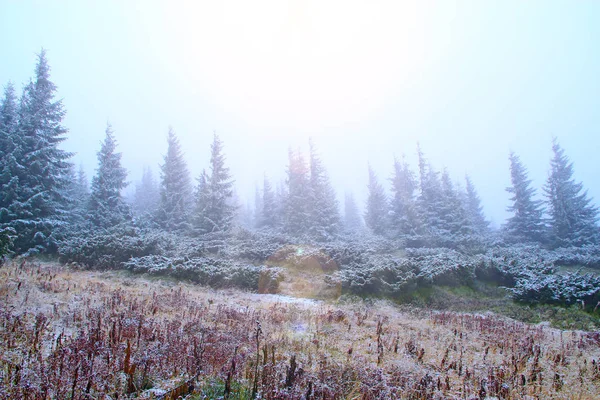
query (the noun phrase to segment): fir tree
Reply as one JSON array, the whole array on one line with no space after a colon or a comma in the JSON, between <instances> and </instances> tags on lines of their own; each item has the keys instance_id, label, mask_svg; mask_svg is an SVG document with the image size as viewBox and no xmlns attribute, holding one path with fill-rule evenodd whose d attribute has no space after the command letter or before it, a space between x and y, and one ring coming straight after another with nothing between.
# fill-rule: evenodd
<instances>
[{"instance_id":1,"label":"fir tree","mask_svg":"<svg viewBox=\"0 0 600 400\"><path fill-rule=\"evenodd\" d=\"M360 214L359 210L354 197L352 193L349 192L345 194L344 213L344 229L346 233L354 234L360 232L363 228L363 223Z\"/></svg>"},{"instance_id":2,"label":"fir tree","mask_svg":"<svg viewBox=\"0 0 600 400\"><path fill-rule=\"evenodd\" d=\"M133 209L136 215L144 221L149 221L154 214L156 213L161 199L159 189L151 169L150 167L144 167L141 181L136 184L136 186L133 201Z\"/></svg>"},{"instance_id":3,"label":"fir tree","mask_svg":"<svg viewBox=\"0 0 600 400\"><path fill-rule=\"evenodd\" d=\"M89 214L90 220L95 226L103 228L108 228L131 220L131 213L127 205L122 198L121 191L129 184L126 182L127 174L126 169L121 166L121 153L116 152L116 142L111 125L107 124L105 140L102 142L100 151L98 153L98 167L92 181L89 208Z\"/></svg>"},{"instance_id":4,"label":"fir tree","mask_svg":"<svg viewBox=\"0 0 600 400\"><path fill-rule=\"evenodd\" d=\"M441 184L442 190L442 201L441 214L440 216L443 223L441 227L445 235L464 235L473 233L473 230L470 224L465 210L459 194L455 189L447 170L444 170L442 174Z\"/></svg>"},{"instance_id":5,"label":"fir tree","mask_svg":"<svg viewBox=\"0 0 600 400\"><path fill-rule=\"evenodd\" d=\"M365 216L364 216L366 225L375 235L385 235L388 231L388 205L386 196L383 188L379 182L375 173L369 164L368 170L369 176L368 189L368 193Z\"/></svg>"},{"instance_id":6,"label":"fir tree","mask_svg":"<svg viewBox=\"0 0 600 400\"><path fill-rule=\"evenodd\" d=\"M2 178L4 202L10 202L0 213L3 220L17 232L17 237L14 243L16 251L23 252L31 248L31 252L55 249L54 228L62 224L66 218L65 211L68 201L65 196L69 171L71 165L68 161L72 155L59 148L60 143L64 141L67 130L62 124L65 113L61 100L55 100L56 87L50 79L50 68L47 62L45 51L41 50L35 70L35 78L24 88L17 114L18 122L10 144L7 149L11 154L4 163L9 172ZM12 102L4 100L11 111L4 116L10 114L11 124L14 128L14 116Z\"/></svg>"},{"instance_id":7,"label":"fir tree","mask_svg":"<svg viewBox=\"0 0 600 400\"><path fill-rule=\"evenodd\" d=\"M544 239L545 228L542 218L542 202L534 199L536 193L535 189L531 187L531 182L528 178L526 169L521 162L519 157L511 151L509 158L510 162L511 181L512 186L505 189L513 195L510 199L513 203L506 209L514 215L507 220L505 229L509 236L516 240L541 241Z\"/></svg>"},{"instance_id":8,"label":"fir tree","mask_svg":"<svg viewBox=\"0 0 600 400\"><path fill-rule=\"evenodd\" d=\"M160 166L161 170L160 193L160 202L157 215L158 222L168 231L181 231L189 228L189 216L192 203L191 190L191 186L189 174L178 139L170 126L169 128L167 142L168 146L166 155L164 157L164 163Z\"/></svg>"},{"instance_id":9,"label":"fir tree","mask_svg":"<svg viewBox=\"0 0 600 400\"><path fill-rule=\"evenodd\" d=\"M8 208L17 200L19 179L19 163L16 157L19 155L16 153L17 129L18 120L16 98L13 85L9 82L4 91L4 97L0 106L0 223L5 223L9 222L12 211Z\"/></svg>"},{"instance_id":10,"label":"fir tree","mask_svg":"<svg viewBox=\"0 0 600 400\"><path fill-rule=\"evenodd\" d=\"M330 183L328 176L316 149L314 143L310 141L310 176L309 209L310 217L309 234L313 237L322 240L330 239L338 232L340 222L339 207L335 192Z\"/></svg>"},{"instance_id":11,"label":"fir tree","mask_svg":"<svg viewBox=\"0 0 600 400\"><path fill-rule=\"evenodd\" d=\"M68 176L68 184L64 197L68 199L67 212L67 220L71 226L65 228L65 234L69 234L68 230L74 228L84 226L87 220L88 214L89 195L90 197L88 181L82 165L80 165L76 172L74 165L70 168Z\"/></svg>"},{"instance_id":12,"label":"fir tree","mask_svg":"<svg viewBox=\"0 0 600 400\"><path fill-rule=\"evenodd\" d=\"M16 135L18 120L16 97L13 84L10 81L6 86L4 92L4 97L0 105L0 168L5 165L6 158L10 156L14 149L14 145L13 141Z\"/></svg>"},{"instance_id":13,"label":"fir tree","mask_svg":"<svg viewBox=\"0 0 600 400\"><path fill-rule=\"evenodd\" d=\"M553 155L550 166L550 173L544 188L547 199L548 210L550 217L550 234L553 245L558 246L578 246L598 243L599 235L598 227L596 223L598 218L598 207L591 204L591 200L583 188L583 184L576 182L573 178L573 164L564 153L564 151L554 138L552 147Z\"/></svg>"},{"instance_id":14,"label":"fir tree","mask_svg":"<svg viewBox=\"0 0 600 400\"><path fill-rule=\"evenodd\" d=\"M234 182L231 177L229 170L225 165L225 156L223 153L223 145L220 139L215 133L211 148L210 171L210 176L204 170L198 181L198 185L196 199L196 205L195 226L198 233L225 232L231 228L236 212L237 206L231 203Z\"/></svg>"},{"instance_id":15,"label":"fir tree","mask_svg":"<svg viewBox=\"0 0 600 400\"><path fill-rule=\"evenodd\" d=\"M392 196L390 207L391 211L390 222L390 228L394 235L414 235L419 232L420 226L415 196L415 192L417 188L417 182L414 175L407 163L394 160L394 173L391 179L392 183Z\"/></svg>"},{"instance_id":16,"label":"fir tree","mask_svg":"<svg viewBox=\"0 0 600 400\"><path fill-rule=\"evenodd\" d=\"M276 229L282 231L285 229L285 225L287 206L288 193L287 188L287 182L284 178L277 183L274 198L275 198L274 202L275 206L274 220Z\"/></svg>"},{"instance_id":17,"label":"fir tree","mask_svg":"<svg viewBox=\"0 0 600 400\"><path fill-rule=\"evenodd\" d=\"M486 235L489 231L489 223L485 218L481 204L481 201L477 192L469 176L465 176L466 190L464 200L464 206L468 220L474 232L481 235Z\"/></svg>"},{"instance_id":18,"label":"fir tree","mask_svg":"<svg viewBox=\"0 0 600 400\"><path fill-rule=\"evenodd\" d=\"M285 205L284 230L293 235L302 235L307 234L310 226L311 218L309 198L311 196L310 191L309 171L302 155L299 151L295 153L290 149L288 154L289 158L289 163L287 173L287 193Z\"/></svg>"},{"instance_id":19,"label":"fir tree","mask_svg":"<svg viewBox=\"0 0 600 400\"><path fill-rule=\"evenodd\" d=\"M261 223L261 227L265 227L271 229L276 227L277 223L277 207L275 195L266 174L264 177L262 198Z\"/></svg>"},{"instance_id":20,"label":"fir tree","mask_svg":"<svg viewBox=\"0 0 600 400\"><path fill-rule=\"evenodd\" d=\"M255 186L254 210L254 228L261 228L263 223L263 197L261 191L257 183Z\"/></svg>"},{"instance_id":21,"label":"fir tree","mask_svg":"<svg viewBox=\"0 0 600 400\"><path fill-rule=\"evenodd\" d=\"M447 234L446 223L443 216L444 212L444 195L438 172L434 170L425 158L419 146L418 149L419 164L420 180L420 192L417 203L420 221L422 222L423 232L435 236L443 236Z\"/></svg>"}]
</instances>

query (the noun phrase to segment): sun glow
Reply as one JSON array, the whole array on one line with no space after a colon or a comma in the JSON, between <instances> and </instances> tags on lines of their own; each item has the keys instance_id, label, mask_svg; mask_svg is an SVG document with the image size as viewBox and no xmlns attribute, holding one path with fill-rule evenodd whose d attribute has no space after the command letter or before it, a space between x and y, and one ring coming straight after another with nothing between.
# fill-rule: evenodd
<instances>
[{"instance_id":1,"label":"sun glow","mask_svg":"<svg viewBox=\"0 0 600 400\"><path fill-rule=\"evenodd\" d=\"M152 38L154 43L170 50L161 59L169 70L175 71L202 97L210 96L213 101L253 126L262 127L295 126L305 133L328 126L357 121L375 112L385 103L387 97L409 86L418 74L426 54L422 39L425 34L420 23L425 9L415 3L393 2L389 3L338 1L331 2L313 1L265 1L261 2L234 2L170 3L163 11L165 36ZM154 33L156 27L147 27Z\"/></svg>"}]
</instances>

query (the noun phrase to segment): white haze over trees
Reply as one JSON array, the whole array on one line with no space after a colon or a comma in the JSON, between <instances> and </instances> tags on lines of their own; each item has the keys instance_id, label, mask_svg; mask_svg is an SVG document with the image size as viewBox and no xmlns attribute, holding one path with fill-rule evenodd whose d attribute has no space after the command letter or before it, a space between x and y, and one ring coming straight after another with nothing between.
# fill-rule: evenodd
<instances>
[{"instance_id":1,"label":"white haze over trees","mask_svg":"<svg viewBox=\"0 0 600 400\"><path fill-rule=\"evenodd\" d=\"M592 192L597 180L581 181L579 177L597 171L582 154L593 147L589 130L600 125L588 120L575 133L590 139L586 146L576 146L577 164L562 146L564 136L526 135L500 146L492 122L478 134L491 140L486 146L476 147L477 140L456 132L457 127L445 126L446 136L390 139L393 127L373 125L374 132L361 135L359 152L350 151L357 127L331 127L312 105L294 102L295 111L319 125L299 133L288 126L271 126L263 136L256 133L261 124L241 123L234 113L211 120L222 127L207 135L203 123L193 128L185 120L208 110L182 99L156 96L161 112L149 108L138 114L135 104L119 103L119 92L111 93L120 108L106 107L120 123L99 121L97 113L66 107L51 71L48 52L41 48L31 76L19 94L8 78L0 105L0 256L47 254L91 268L121 268L184 279L212 286L274 291L285 278L281 268L293 258L319 260L326 284L350 294L384 296L401 300L436 285L479 287L480 282L505 287L516 301L567 306L581 302L583 311L597 313L600 296L599 274L564 271L565 267L600 269L599 209ZM270 106L273 120L281 122L279 112L296 122L287 108L248 94L246 106ZM508 218L490 223L491 193L502 193L502 207ZM328 114L330 88L309 88L321 111ZM530 177L531 160L545 165L545 181ZM443 153L457 151L456 164L440 165ZM160 79L139 71L147 86L161 85ZM67 112L90 117L84 125L66 118ZM335 95L333 99L352 110L354 104ZM103 138L92 147L94 135L105 126ZM454 116L465 122L476 117L471 112ZM95 78L109 84L116 71ZM523 150L535 138L535 154ZM166 122L167 116L182 124L171 128ZM269 136L289 128L294 135ZM67 85L78 79L58 74ZM547 109L543 116L551 121L556 113ZM282 94L277 87L264 86L272 94ZM160 146L153 145L154 135L160 138ZM461 164L468 173L455 173ZM572 144L571 129L564 140ZM494 157L503 157L504 163L494 163ZM337 117L353 121L344 112ZM433 121L444 113L427 116ZM139 120L138 127L125 121ZM174 101L183 111L171 108ZM104 104L101 95L94 104ZM370 105L366 100L357 110Z\"/></svg>"},{"instance_id":2,"label":"white haze over trees","mask_svg":"<svg viewBox=\"0 0 600 400\"><path fill-rule=\"evenodd\" d=\"M207 167L209 155L201 150L209 147L215 130L226 145L231 172L236 181L236 192L245 208L254 203L255 188L266 172L275 190L285 175L288 147L308 152L308 137L314 138L341 205L345 191L352 192L361 209L367 200L368 162L389 194L395 158L417 166L417 141L437 172L447 168L453 182L462 182L467 173L479 194L485 212L493 227L500 227L508 217L509 195L503 189L510 185L508 153L515 151L527 168L534 187L541 188L547 179L552 137L556 136L574 163L574 179L584 182L591 198L600 199L600 187L595 178L598 116L597 101L600 83L596 77L600 62L596 46L599 30L594 17L600 14L596 2L504 2L500 4L434 4L430 2L279 2L273 1L241 2L234 5L182 2L174 6L152 1L86 3L74 2L64 8L45 3L24 1L0 3L0 37L4 37L0 82L13 81L18 98L41 46L47 48L66 113L64 123L71 131L62 148L75 154L72 160L92 178L96 167L97 144L103 140L107 119L113 125L131 183L125 194L132 197L146 167L158 178L164 152L165 131L172 125L180 141L192 181ZM535 200L544 198L539 189Z\"/></svg>"}]
</instances>

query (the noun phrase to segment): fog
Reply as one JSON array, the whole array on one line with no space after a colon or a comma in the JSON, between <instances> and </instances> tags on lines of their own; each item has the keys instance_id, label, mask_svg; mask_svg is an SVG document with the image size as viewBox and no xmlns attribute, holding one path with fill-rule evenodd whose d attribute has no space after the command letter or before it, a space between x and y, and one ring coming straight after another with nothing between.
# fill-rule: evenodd
<instances>
[{"instance_id":1,"label":"fog","mask_svg":"<svg viewBox=\"0 0 600 400\"><path fill-rule=\"evenodd\" d=\"M552 136L556 136L575 166L575 179L582 181L597 204L600 197L600 182L597 178L600 118L598 96L600 92L599 3L591 1L572 2L544 1L487 3L381 2L317 1L191 2L117 1L56 3L36 1L0 2L0 85L12 80L18 91L32 76L37 52L46 48L52 76L68 113L64 122L70 131L63 147L77 154L72 159L92 176L107 120L112 124L132 183L140 179L144 165L152 167L156 177L166 146L167 127L172 126L179 137L193 178L208 165L213 130L223 139L228 162L241 200L253 203L255 186L266 172L273 181L284 179L288 147L308 149L308 137L314 138L341 201L345 191L353 191L360 204L364 204L369 162L387 186L394 158L405 155L416 171L416 143L437 169L447 168L454 179L461 180L468 172L480 194L486 214L497 227L505 220L510 180L508 154L512 150L521 157L539 194L548 172Z\"/></svg>"}]
</instances>

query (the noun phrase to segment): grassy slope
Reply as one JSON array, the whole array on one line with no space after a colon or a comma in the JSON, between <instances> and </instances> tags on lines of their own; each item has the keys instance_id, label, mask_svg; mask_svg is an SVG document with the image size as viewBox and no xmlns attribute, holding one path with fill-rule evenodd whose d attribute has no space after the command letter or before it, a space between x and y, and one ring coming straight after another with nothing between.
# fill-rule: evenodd
<instances>
[{"instance_id":1,"label":"grassy slope","mask_svg":"<svg viewBox=\"0 0 600 400\"><path fill-rule=\"evenodd\" d=\"M592 331L600 329L600 312L592 313L584 312L579 305L568 307L549 305L533 305L517 303L510 298L506 289L497 286L476 281L472 286L461 286L457 287L435 286L429 288L419 289L409 297L400 300L400 302L423 308L432 308L438 310L465 312L484 312L489 311L527 323L537 323L548 322L553 327L560 329L572 329Z\"/></svg>"},{"instance_id":2,"label":"grassy slope","mask_svg":"<svg viewBox=\"0 0 600 400\"><path fill-rule=\"evenodd\" d=\"M230 381L231 398L248 398L254 381L263 398L299 398L308 394L321 398L454 398L499 395L509 398L540 397L592 399L600 397L600 338L584 332L565 332L543 325L528 325L495 315L409 310L382 300L337 303L294 301L288 299L229 290L217 291L183 283L113 272L72 271L56 264L10 265L0 269L0 397L19 398L24 393L43 395L42 390L59 397L80 396L87 391L92 396L130 392L135 397L150 397L152 389L157 395L195 375L195 396L221 397ZM437 298L450 309L472 309L502 307L502 301L469 289L438 288L421 295L425 304ZM297 367L293 369L290 357L295 356Z\"/></svg>"}]
</instances>

